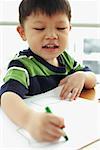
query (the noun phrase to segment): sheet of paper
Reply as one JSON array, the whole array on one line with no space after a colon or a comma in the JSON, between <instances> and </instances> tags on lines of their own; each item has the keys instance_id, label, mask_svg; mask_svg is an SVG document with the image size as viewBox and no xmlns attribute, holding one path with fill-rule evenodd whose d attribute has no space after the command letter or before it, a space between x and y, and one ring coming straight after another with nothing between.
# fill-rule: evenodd
<instances>
[{"instance_id":1,"label":"sheet of paper","mask_svg":"<svg viewBox=\"0 0 100 150\"><path fill-rule=\"evenodd\" d=\"M2 117L1 127L0 125L1 129L0 136L0 150L15 150L15 146L16 148L29 147L29 145L26 139L21 136L18 132L17 129L18 131L18 126L17 126L7 117L3 111L1 111L0 116L0 121Z\"/></svg>"},{"instance_id":2,"label":"sheet of paper","mask_svg":"<svg viewBox=\"0 0 100 150\"><path fill-rule=\"evenodd\" d=\"M35 96L27 98L25 101L28 105L32 106L32 104L35 104L39 106L44 106L50 104L58 103L62 101L61 100L59 96L60 94L60 92L62 88L62 86L60 86L54 89L49 91L42 94L39 94ZM71 100L67 99L65 100L69 101ZM70 94L69 95L70 97Z\"/></svg>"},{"instance_id":3,"label":"sheet of paper","mask_svg":"<svg viewBox=\"0 0 100 150\"><path fill-rule=\"evenodd\" d=\"M25 101L29 102L29 99L31 103L31 107L40 106L40 109L37 109L37 111L45 111L45 107L48 106L50 107L53 113L59 116L64 117L65 122L65 126L66 126L65 130L68 135L69 139L66 143L63 138L63 137L56 143L51 144L49 143L39 143L37 142L33 139L31 137L27 132L22 129L19 132L28 139L30 146L34 148L40 148L40 147L44 149L50 149L54 150L56 147L56 150L60 148L61 149L65 148L64 147L74 150L78 149L87 144L95 140L100 138L100 121L99 117L100 111L100 106L99 104L92 101L84 100L86 99L79 98L75 101L70 101L64 100L66 101L61 101L58 95L60 95L57 93L59 93L61 89L60 87L48 92L44 94L38 95L30 98Z\"/></svg>"},{"instance_id":4,"label":"sheet of paper","mask_svg":"<svg viewBox=\"0 0 100 150\"><path fill-rule=\"evenodd\" d=\"M82 148L81 150L100 150L100 140L95 142L94 142Z\"/></svg>"},{"instance_id":5,"label":"sheet of paper","mask_svg":"<svg viewBox=\"0 0 100 150\"><path fill-rule=\"evenodd\" d=\"M4 147L13 148L11 147L22 148L20 149L25 148L29 150L55 150L66 150L64 149L73 150L77 150L91 142L99 138L100 138L100 121L99 117L100 113L100 104L92 101L89 101L79 98L75 101L71 101L65 100L66 101L61 101L59 97L59 93L61 89L61 87L59 87L55 89L40 95L35 96L27 99L25 101L29 107L33 108L37 111L45 111L45 106L49 106L54 114L59 116L64 117L65 123L65 129L64 129L68 136L69 139L66 143L63 137L57 142L53 143L40 143L36 141L23 129L21 129L14 125L4 113L2 111L1 115L3 119L1 142Z\"/></svg>"}]
</instances>

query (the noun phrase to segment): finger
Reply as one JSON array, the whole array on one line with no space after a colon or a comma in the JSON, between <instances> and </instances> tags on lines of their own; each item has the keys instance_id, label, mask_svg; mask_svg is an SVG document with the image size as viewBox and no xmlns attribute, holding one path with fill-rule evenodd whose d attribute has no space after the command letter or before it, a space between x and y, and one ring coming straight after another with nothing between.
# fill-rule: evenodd
<instances>
[{"instance_id":1,"label":"finger","mask_svg":"<svg viewBox=\"0 0 100 150\"><path fill-rule=\"evenodd\" d=\"M51 134L50 134L46 132L45 132L43 137L42 140L44 141L51 142L56 141L61 137L56 137Z\"/></svg>"},{"instance_id":2,"label":"finger","mask_svg":"<svg viewBox=\"0 0 100 150\"><path fill-rule=\"evenodd\" d=\"M49 121L56 126L60 127L64 126L64 119L54 115L53 114L49 114L50 116Z\"/></svg>"},{"instance_id":3,"label":"finger","mask_svg":"<svg viewBox=\"0 0 100 150\"><path fill-rule=\"evenodd\" d=\"M65 84L63 83L67 82L67 77L66 77L61 80L60 81L59 86Z\"/></svg>"},{"instance_id":4,"label":"finger","mask_svg":"<svg viewBox=\"0 0 100 150\"><path fill-rule=\"evenodd\" d=\"M52 124L49 124L47 129L46 130L48 134L50 134L55 137L58 138L62 135L62 130L58 127Z\"/></svg>"},{"instance_id":5,"label":"finger","mask_svg":"<svg viewBox=\"0 0 100 150\"><path fill-rule=\"evenodd\" d=\"M67 98L72 89L73 88L69 86L68 88L68 86L64 86L62 90L61 91L60 95L61 99L63 99Z\"/></svg>"},{"instance_id":6,"label":"finger","mask_svg":"<svg viewBox=\"0 0 100 150\"><path fill-rule=\"evenodd\" d=\"M70 92L67 97L68 100L71 100L71 96L73 94Z\"/></svg>"},{"instance_id":7,"label":"finger","mask_svg":"<svg viewBox=\"0 0 100 150\"><path fill-rule=\"evenodd\" d=\"M76 97L77 99L80 95L82 90L79 90L74 99L76 100Z\"/></svg>"},{"instance_id":8,"label":"finger","mask_svg":"<svg viewBox=\"0 0 100 150\"><path fill-rule=\"evenodd\" d=\"M74 88L72 91L71 97L70 98L71 100L75 100L76 97L78 93L79 89L78 88Z\"/></svg>"}]
</instances>

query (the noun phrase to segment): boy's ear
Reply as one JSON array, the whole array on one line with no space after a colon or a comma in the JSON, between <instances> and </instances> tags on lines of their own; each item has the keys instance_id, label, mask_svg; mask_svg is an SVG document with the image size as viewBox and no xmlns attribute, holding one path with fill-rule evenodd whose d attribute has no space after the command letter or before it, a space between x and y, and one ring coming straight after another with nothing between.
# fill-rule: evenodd
<instances>
[{"instance_id":1,"label":"boy's ear","mask_svg":"<svg viewBox=\"0 0 100 150\"><path fill-rule=\"evenodd\" d=\"M72 25L70 23L70 31L72 29Z\"/></svg>"},{"instance_id":2,"label":"boy's ear","mask_svg":"<svg viewBox=\"0 0 100 150\"><path fill-rule=\"evenodd\" d=\"M24 27L20 25L17 26L17 31L22 39L25 41L27 40L25 34Z\"/></svg>"}]
</instances>

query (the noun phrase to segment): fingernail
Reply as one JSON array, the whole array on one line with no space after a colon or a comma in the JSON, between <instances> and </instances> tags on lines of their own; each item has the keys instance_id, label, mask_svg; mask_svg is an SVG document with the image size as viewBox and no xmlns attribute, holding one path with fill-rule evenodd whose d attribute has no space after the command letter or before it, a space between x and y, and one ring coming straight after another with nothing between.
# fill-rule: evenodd
<instances>
[{"instance_id":1,"label":"fingernail","mask_svg":"<svg viewBox=\"0 0 100 150\"><path fill-rule=\"evenodd\" d=\"M60 126L61 129L65 128L65 126L64 124L61 128Z\"/></svg>"},{"instance_id":2,"label":"fingernail","mask_svg":"<svg viewBox=\"0 0 100 150\"><path fill-rule=\"evenodd\" d=\"M78 98L76 97L73 99L76 100Z\"/></svg>"}]
</instances>

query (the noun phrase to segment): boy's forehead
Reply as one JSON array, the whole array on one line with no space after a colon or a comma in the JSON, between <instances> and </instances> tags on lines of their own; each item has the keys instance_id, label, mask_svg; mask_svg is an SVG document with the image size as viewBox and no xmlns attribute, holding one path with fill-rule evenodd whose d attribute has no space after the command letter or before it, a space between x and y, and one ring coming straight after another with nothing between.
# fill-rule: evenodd
<instances>
[{"instance_id":1,"label":"boy's forehead","mask_svg":"<svg viewBox=\"0 0 100 150\"><path fill-rule=\"evenodd\" d=\"M62 13L64 14L58 13L60 14L55 14L51 16L47 16L49 15L39 13L37 14L32 13L31 15L26 18L26 22L28 19L30 23L33 24L43 24L47 23L52 24L69 24L69 20L66 14Z\"/></svg>"},{"instance_id":2,"label":"boy's forehead","mask_svg":"<svg viewBox=\"0 0 100 150\"><path fill-rule=\"evenodd\" d=\"M41 19L41 20L45 18L46 20L46 18L49 19L53 19L60 20L62 22L66 19L68 19L68 16L64 13L56 13L50 16L44 13L39 12L37 13L32 12L30 16L34 19L38 21Z\"/></svg>"},{"instance_id":3,"label":"boy's forehead","mask_svg":"<svg viewBox=\"0 0 100 150\"><path fill-rule=\"evenodd\" d=\"M60 24L58 25L66 25L64 24L69 25L70 23L70 22L67 15L64 13L63 14L61 13L54 14L53 16L49 16L45 14L40 13L36 14L32 13L31 15L27 17L25 22L24 23L26 22L30 24L31 25L35 24L33 25L41 25L48 24L52 25L50 24L54 25L54 24L56 25Z\"/></svg>"}]
</instances>

